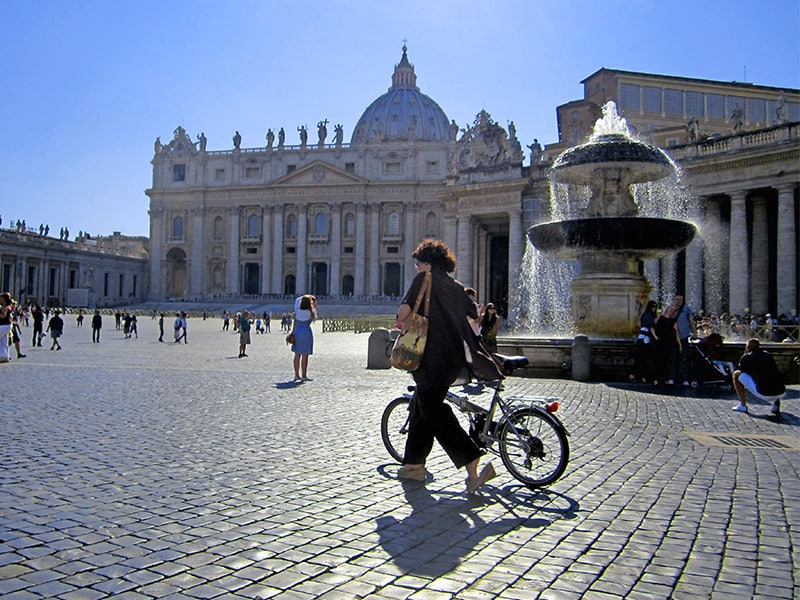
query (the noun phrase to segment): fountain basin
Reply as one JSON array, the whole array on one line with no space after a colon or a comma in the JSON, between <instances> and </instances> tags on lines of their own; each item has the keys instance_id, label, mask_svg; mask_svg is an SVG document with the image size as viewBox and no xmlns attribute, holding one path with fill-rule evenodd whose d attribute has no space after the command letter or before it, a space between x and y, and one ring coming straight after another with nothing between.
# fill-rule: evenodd
<instances>
[{"instance_id":1,"label":"fountain basin","mask_svg":"<svg viewBox=\"0 0 800 600\"><path fill-rule=\"evenodd\" d=\"M668 157L661 149L620 134L604 134L586 143L566 150L555 159L551 168L551 172L555 180L564 183L590 185L598 181L596 171L611 170L625 171L627 184L639 183L657 180L670 175L674 170L674 166Z\"/></svg>"},{"instance_id":2,"label":"fountain basin","mask_svg":"<svg viewBox=\"0 0 800 600\"><path fill-rule=\"evenodd\" d=\"M533 245L544 253L560 259L577 259L596 251L629 255L639 260L657 258L674 253L688 246L696 234L696 227L690 223L668 219L649 217L593 217L550 222L532 226L528 231L528 238Z\"/></svg>"}]
</instances>

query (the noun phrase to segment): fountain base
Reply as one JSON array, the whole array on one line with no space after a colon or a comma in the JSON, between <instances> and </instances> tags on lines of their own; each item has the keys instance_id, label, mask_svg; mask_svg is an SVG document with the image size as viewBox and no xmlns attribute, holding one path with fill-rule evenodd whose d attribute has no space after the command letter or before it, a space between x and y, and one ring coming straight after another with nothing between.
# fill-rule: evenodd
<instances>
[{"instance_id":1,"label":"fountain base","mask_svg":"<svg viewBox=\"0 0 800 600\"><path fill-rule=\"evenodd\" d=\"M573 324L576 332L611 338L631 338L638 332L640 318L652 287L644 276L637 274L621 272L622 273L581 273L571 283Z\"/></svg>"}]
</instances>

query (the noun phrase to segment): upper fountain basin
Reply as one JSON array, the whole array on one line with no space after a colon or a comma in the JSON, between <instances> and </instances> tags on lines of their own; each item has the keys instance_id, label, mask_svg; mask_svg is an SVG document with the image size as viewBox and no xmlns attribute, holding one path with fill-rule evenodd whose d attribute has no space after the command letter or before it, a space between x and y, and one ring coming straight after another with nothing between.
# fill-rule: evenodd
<instances>
[{"instance_id":1,"label":"upper fountain basin","mask_svg":"<svg viewBox=\"0 0 800 600\"><path fill-rule=\"evenodd\" d=\"M627 183L632 184L658 180L670 175L674 170L674 166L666 154L658 148L631 138L623 134L604 134L584 144L565 150L555 159L550 171L557 182L587 185L597 182L597 169L624 169L628 170Z\"/></svg>"},{"instance_id":2,"label":"upper fountain basin","mask_svg":"<svg viewBox=\"0 0 800 600\"><path fill-rule=\"evenodd\" d=\"M582 257L589 251L597 251L628 255L641 260L661 257L678 251L689 245L696 233L696 227L691 223L669 219L648 217L594 217L550 222L532 226L528 231L528 238L534 246L546 254L563 259L574 259Z\"/></svg>"}]
</instances>

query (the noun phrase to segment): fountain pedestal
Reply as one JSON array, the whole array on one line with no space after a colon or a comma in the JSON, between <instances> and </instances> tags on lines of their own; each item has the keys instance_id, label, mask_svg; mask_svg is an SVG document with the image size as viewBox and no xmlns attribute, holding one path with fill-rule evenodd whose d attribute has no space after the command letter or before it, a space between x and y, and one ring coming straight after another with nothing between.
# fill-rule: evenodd
<instances>
[{"instance_id":1,"label":"fountain pedestal","mask_svg":"<svg viewBox=\"0 0 800 600\"><path fill-rule=\"evenodd\" d=\"M575 277L571 285L572 301L572 314L575 331L602 337L630 337L635 335L639 328L639 319L651 291L651 285L642 275L630 273L582 273Z\"/></svg>"}]
</instances>

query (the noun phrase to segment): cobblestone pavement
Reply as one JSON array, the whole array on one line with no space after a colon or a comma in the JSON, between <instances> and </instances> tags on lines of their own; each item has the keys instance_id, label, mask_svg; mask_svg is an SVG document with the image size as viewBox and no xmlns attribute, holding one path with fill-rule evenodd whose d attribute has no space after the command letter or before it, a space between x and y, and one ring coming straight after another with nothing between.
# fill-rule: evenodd
<instances>
[{"instance_id":1,"label":"cobblestone pavement","mask_svg":"<svg viewBox=\"0 0 800 600\"><path fill-rule=\"evenodd\" d=\"M91 344L91 331L68 320L62 351L31 347L27 328L22 346L28 357L1 366L0 594L4 599L187 598L509 598L800 598L800 488L798 472L800 386L790 389L781 424L762 418L768 407L754 402L750 416L732 412L733 396L675 394L640 386L510 378L508 390L562 397L560 416L571 433L571 459L566 475L549 489L534 492L519 485L495 459L498 475L477 498L465 496L463 478L437 447L428 465L434 477L426 483L400 483L379 435L382 408L411 380L403 372L365 369L368 334L318 333L307 384L292 385L291 354L279 333L254 336L246 358L238 358L238 336L220 331L221 321L189 320L189 344L157 343L156 322L143 318L138 339L125 339L107 318L101 344Z\"/></svg>"}]
</instances>

